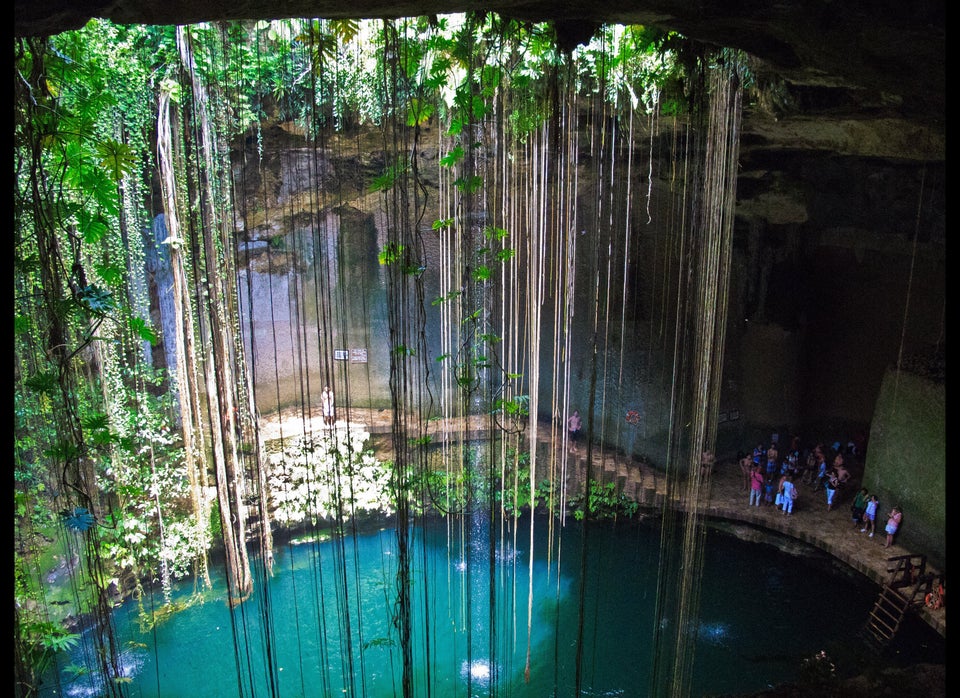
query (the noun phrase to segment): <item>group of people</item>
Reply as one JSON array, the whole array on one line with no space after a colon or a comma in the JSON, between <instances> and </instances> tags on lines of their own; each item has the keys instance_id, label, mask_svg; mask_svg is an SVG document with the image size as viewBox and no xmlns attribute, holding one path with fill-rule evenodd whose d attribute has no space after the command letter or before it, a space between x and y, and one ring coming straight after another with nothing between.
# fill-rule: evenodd
<instances>
[{"instance_id":1,"label":"group of people","mask_svg":"<svg viewBox=\"0 0 960 698\"><path fill-rule=\"evenodd\" d=\"M852 476L846 464L844 452L854 456L857 450L852 440L844 450L838 441L831 446L832 456L829 461L823 445L819 443L807 453L805 458L801 457L799 438L794 436L784 458L780 458L777 440L773 440L768 448L759 443L750 454L740 451L737 456L742 477L741 490L749 492L748 506L759 506L763 503L774 505L785 515L792 515L801 483L808 484L815 493L823 488L826 498L827 511L833 510L838 500L838 493L848 485ZM880 503L876 495L872 495L863 486L857 493L851 505L852 522L873 538ZM884 530L887 536L884 547L890 547L902 521L902 510L896 505L890 510Z\"/></svg>"}]
</instances>

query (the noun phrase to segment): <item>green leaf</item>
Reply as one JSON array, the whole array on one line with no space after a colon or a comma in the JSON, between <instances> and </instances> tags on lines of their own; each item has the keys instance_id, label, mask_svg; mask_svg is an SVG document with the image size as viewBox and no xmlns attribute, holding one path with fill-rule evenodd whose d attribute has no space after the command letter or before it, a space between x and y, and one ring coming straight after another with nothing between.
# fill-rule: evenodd
<instances>
[{"instance_id":1,"label":"green leaf","mask_svg":"<svg viewBox=\"0 0 960 698\"><path fill-rule=\"evenodd\" d=\"M475 281L488 281L491 275L491 271L488 266L482 265L478 265L473 271L473 277Z\"/></svg>"},{"instance_id":2,"label":"green leaf","mask_svg":"<svg viewBox=\"0 0 960 698\"><path fill-rule=\"evenodd\" d=\"M32 392L51 395L57 387L58 383L56 372L52 371L46 372L39 372L30 376L24 381L24 385Z\"/></svg>"},{"instance_id":3,"label":"green leaf","mask_svg":"<svg viewBox=\"0 0 960 698\"><path fill-rule=\"evenodd\" d=\"M99 242L104 237L108 230L108 226L101 216L92 213L82 208L78 213L78 227L83 239L85 243L92 244Z\"/></svg>"},{"instance_id":4,"label":"green leaf","mask_svg":"<svg viewBox=\"0 0 960 698\"><path fill-rule=\"evenodd\" d=\"M95 522L93 515L86 509L81 507L77 507L71 511L65 511L61 512L64 522L65 527L76 532L85 532L91 528Z\"/></svg>"},{"instance_id":5,"label":"green leaf","mask_svg":"<svg viewBox=\"0 0 960 698\"><path fill-rule=\"evenodd\" d=\"M395 182L395 174L391 171L387 171L380 175L376 176L371 184L370 189L371 192L383 191L392 188Z\"/></svg>"},{"instance_id":6,"label":"green leaf","mask_svg":"<svg viewBox=\"0 0 960 698\"><path fill-rule=\"evenodd\" d=\"M100 265L98 264L94 267L101 279L108 284L117 284L123 279L123 269L114 264Z\"/></svg>"},{"instance_id":7,"label":"green leaf","mask_svg":"<svg viewBox=\"0 0 960 698\"><path fill-rule=\"evenodd\" d=\"M78 645L81 637L79 634L71 633L60 626L50 628L41 640L41 644L48 649L54 652L65 652L70 650Z\"/></svg>"},{"instance_id":8,"label":"green leaf","mask_svg":"<svg viewBox=\"0 0 960 698\"><path fill-rule=\"evenodd\" d=\"M382 174L374 178L370 188L370 192L384 191L393 187L401 175L408 170L408 164L405 162L399 162L391 166L386 168Z\"/></svg>"},{"instance_id":9,"label":"green leaf","mask_svg":"<svg viewBox=\"0 0 960 698\"><path fill-rule=\"evenodd\" d=\"M509 235L508 231L502 228L493 226L485 226L483 230L484 236L488 239L502 240Z\"/></svg>"},{"instance_id":10,"label":"green leaf","mask_svg":"<svg viewBox=\"0 0 960 698\"><path fill-rule=\"evenodd\" d=\"M473 175L468 177L461 177L454 181L454 186L462 191L469 193L473 193L479 190L483 183L483 178L478 175Z\"/></svg>"},{"instance_id":11,"label":"green leaf","mask_svg":"<svg viewBox=\"0 0 960 698\"><path fill-rule=\"evenodd\" d=\"M432 104L428 102L424 102L416 98L412 98L407 113L406 122L408 126L415 126L424 124L431 118L434 112L434 108Z\"/></svg>"},{"instance_id":12,"label":"green leaf","mask_svg":"<svg viewBox=\"0 0 960 698\"><path fill-rule=\"evenodd\" d=\"M457 136L462 132L464 123L459 118L451 119L451 123L446 135L451 136Z\"/></svg>"},{"instance_id":13,"label":"green leaf","mask_svg":"<svg viewBox=\"0 0 960 698\"><path fill-rule=\"evenodd\" d=\"M71 440L61 440L44 451L44 455L52 459L59 461L66 461L76 457L79 453L77 446Z\"/></svg>"},{"instance_id":14,"label":"green leaf","mask_svg":"<svg viewBox=\"0 0 960 698\"><path fill-rule=\"evenodd\" d=\"M132 317L129 324L133 332L142 340L149 341L152 345L156 345L158 341L157 335L152 326L148 325L144 319L139 317Z\"/></svg>"},{"instance_id":15,"label":"green leaf","mask_svg":"<svg viewBox=\"0 0 960 698\"><path fill-rule=\"evenodd\" d=\"M77 301L83 308L93 315L98 317L102 317L116 308L116 304L112 292L99 288L96 284L91 284L80 290L77 294Z\"/></svg>"},{"instance_id":16,"label":"green leaf","mask_svg":"<svg viewBox=\"0 0 960 698\"><path fill-rule=\"evenodd\" d=\"M109 429L109 421L108 416L102 413L98 413L86 417L81 420L81 423L84 429L93 430Z\"/></svg>"},{"instance_id":17,"label":"green leaf","mask_svg":"<svg viewBox=\"0 0 960 698\"><path fill-rule=\"evenodd\" d=\"M437 306L447 301L462 295L462 292L458 291L450 291L445 296L437 297L432 301L432 306Z\"/></svg>"},{"instance_id":18,"label":"green leaf","mask_svg":"<svg viewBox=\"0 0 960 698\"><path fill-rule=\"evenodd\" d=\"M382 265L388 265L397 262L401 257L404 247L398 243L388 242L378 256L379 262Z\"/></svg>"},{"instance_id":19,"label":"green leaf","mask_svg":"<svg viewBox=\"0 0 960 698\"><path fill-rule=\"evenodd\" d=\"M472 110L474 118L481 121L485 116L488 110L488 106L484 100L480 95L474 95L472 99Z\"/></svg>"},{"instance_id":20,"label":"green leaf","mask_svg":"<svg viewBox=\"0 0 960 698\"><path fill-rule=\"evenodd\" d=\"M136 158L132 149L129 145L112 140L107 140L97 144L96 149L101 158L101 165L105 167L115 182L121 181L124 176L132 173L136 166Z\"/></svg>"},{"instance_id":21,"label":"green leaf","mask_svg":"<svg viewBox=\"0 0 960 698\"><path fill-rule=\"evenodd\" d=\"M451 167L463 158L465 154L464 149L458 145L451 150L448 154L439 160L440 164L447 167Z\"/></svg>"},{"instance_id":22,"label":"green leaf","mask_svg":"<svg viewBox=\"0 0 960 698\"><path fill-rule=\"evenodd\" d=\"M350 42L358 36L360 29L359 21L355 19L333 19L329 21L329 30L345 44Z\"/></svg>"}]
</instances>

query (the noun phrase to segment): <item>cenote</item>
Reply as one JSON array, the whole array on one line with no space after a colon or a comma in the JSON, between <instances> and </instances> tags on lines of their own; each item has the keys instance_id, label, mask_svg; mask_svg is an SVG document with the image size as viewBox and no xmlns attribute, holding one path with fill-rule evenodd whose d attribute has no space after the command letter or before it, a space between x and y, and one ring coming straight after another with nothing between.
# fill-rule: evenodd
<instances>
[{"instance_id":1,"label":"cenote","mask_svg":"<svg viewBox=\"0 0 960 698\"><path fill-rule=\"evenodd\" d=\"M582 696L644 696L656 693L652 668L657 650L657 600L663 526L653 519L587 524L571 519L551 534L547 517L536 517L531 568L528 518L504 530L477 516L434 518L418 523L412 536L411 605L415 696L569 696L578 682ZM189 580L172 590L173 601L189 605L148 627L137 618L162 604L159 590L117 607L114 618L129 695L162 698L186 696L367 696L379 698L401 695L402 659L394 625L397 546L396 529L385 526L351 533L338 539L294 538L276 546L274 575L231 612L226 596L222 566L214 564L212 590L197 591ZM745 694L805 678L805 672L825 669L810 660L823 649L840 677L864 672L873 667L944 661L944 640L913 616L882 655L868 648L859 635L875 598L876 588L820 554L793 555L771 544L747 542L715 528L707 527L699 620L690 624L686 636L695 642L691 696ZM82 666L94 650L89 630L73 653L58 657L59 677L47 676L41 696L100 696L94 675L72 675L71 665Z\"/></svg>"}]
</instances>

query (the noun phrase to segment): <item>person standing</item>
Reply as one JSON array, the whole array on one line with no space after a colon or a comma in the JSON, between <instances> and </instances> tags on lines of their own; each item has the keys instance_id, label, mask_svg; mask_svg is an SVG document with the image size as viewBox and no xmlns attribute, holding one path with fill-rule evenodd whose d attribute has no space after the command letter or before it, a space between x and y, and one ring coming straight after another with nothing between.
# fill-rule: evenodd
<instances>
[{"instance_id":1,"label":"person standing","mask_svg":"<svg viewBox=\"0 0 960 698\"><path fill-rule=\"evenodd\" d=\"M749 491L752 468L752 458L741 450L738 454L738 461L742 476L742 482L741 491Z\"/></svg>"},{"instance_id":2,"label":"person standing","mask_svg":"<svg viewBox=\"0 0 960 698\"><path fill-rule=\"evenodd\" d=\"M582 429L582 420L578 410L574 410L574 411L567 420L567 428L571 445L574 445L578 441L580 433Z\"/></svg>"},{"instance_id":3,"label":"person standing","mask_svg":"<svg viewBox=\"0 0 960 698\"><path fill-rule=\"evenodd\" d=\"M817 464L816 483L815 490L825 487L828 479L828 471L826 461L822 453L816 454Z\"/></svg>"},{"instance_id":4,"label":"person standing","mask_svg":"<svg viewBox=\"0 0 960 698\"><path fill-rule=\"evenodd\" d=\"M869 529L869 537L873 537L875 529L875 520L879 501L876 495L870 495L866 503L864 513L864 526L861 530L861 532L865 532Z\"/></svg>"},{"instance_id":5,"label":"person standing","mask_svg":"<svg viewBox=\"0 0 960 698\"><path fill-rule=\"evenodd\" d=\"M321 395L321 407L323 419L325 425L332 426L335 422L335 411L334 394L332 390L329 386L325 386Z\"/></svg>"},{"instance_id":6,"label":"person standing","mask_svg":"<svg viewBox=\"0 0 960 698\"><path fill-rule=\"evenodd\" d=\"M766 452L766 467L767 475L771 477L775 475L779 467L779 455L776 443L772 443Z\"/></svg>"},{"instance_id":7,"label":"person standing","mask_svg":"<svg viewBox=\"0 0 960 698\"><path fill-rule=\"evenodd\" d=\"M752 454L753 456L753 462L755 465L763 467L766 462L766 452L762 444L758 444L753 450Z\"/></svg>"},{"instance_id":8,"label":"person standing","mask_svg":"<svg viewBox=\"0 0 960 698\"><path fill-rule=\"evenodd\" d=\"M782 498L783 503L782 508L783 515L792 515L794 503L797 495L797 489L792 480L792 476L786 475L782 485L782 489L783 493Z\"/></svg>"},{"instance_id":9,"label":"person standing","mask_svg":"<svg viewBox=\"0 0 960 698\"><path fill-rule=\"evenodd\" d=\"M826 493L827 511L831 511L837 490L840 485L836 472L832 470L828 471L825 485L826 489Z\"/></svg>"},{"instance_id":10,"label":"person standing","mask_svg":"<svg viewBox=\"0 0 960 698\"><path fill-rule=\"evenodd\" d=\"M891 510L889 514L887 523L885 527L885 531L887 535L886 541L883 547L888 548L892 545L894 536L897 532L902 519L902 513L898 506L894 506Z\"/></svg>"},{"instance_id":11,"label":"person standing","mask_svg":"<svg viewBox=\"0 0 960 698\"><path fill-rule=\"evenodd\" d=\"M712 450L704 450L701 455L701 477L706 477L710 475L716 462L716 458Z\"/></svg>"},{"instance_id":12,"label":"person standing","mask_svg":"<svg viewBox=\"0 0 960 698\"><path fill-rule=\"evenodd\" d=\"M755 504L758 508L761 503L761 499L764 482L764 477L759 464L754 464L751 474L749 507Z\"/></svg>"},{"instance_id":13,"label":"person standing","mask_svg":"<svg viewBox=\"0 0 960 698\"><path fill-rule=\"evenodd\" d=\"M855 527L863 525L864 517L864 510L865 510L868 497L868 488L862 487L857 493L851 507L852 520Z\"/></svg>"},{"instance_id":14,"label":"person standing","mask_svg":"<svg viewBox=\"0 0 960 698\"><path fill-rule=\"evenodd\" d=\"M778 509L782 509L785 502L785 494L784 485L788 477L785 472L780 478L778 482L777 489L776 501L775 502Z\"/></svg>"}]
</instances>

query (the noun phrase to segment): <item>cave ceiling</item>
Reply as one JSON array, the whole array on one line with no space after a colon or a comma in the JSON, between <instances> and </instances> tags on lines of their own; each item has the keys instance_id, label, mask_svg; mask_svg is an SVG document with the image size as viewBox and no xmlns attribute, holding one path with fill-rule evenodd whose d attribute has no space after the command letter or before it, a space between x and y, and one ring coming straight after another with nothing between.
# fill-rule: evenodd
<instances>
[{"instance_id":1,"label":"cave ceiling","mask_svg":"<svg viewBox=\"0 0 960 698\"><path fill-rule=\"evenodd\" d=\"M941 0L894 1L890 0L787 0L611 0L603 3L575 0L502 0L495 2L457 0L243 0L15 0L14 36L39 36L77 28L93 17L128 24L188 24L202 21L310 17L337 18L384 18L483 10L523 20L555 22L561 45L585 42L598 23L613 22L654 26L711 45L742 49L757 59L757 75L779 86L779 100L745 113L741 143L741 184L748 190L750 177L759 183L751 201L740 199L740 214L759 216L780 224L803 224L809 211L802 189L810 187L810 176L795 173L818 171L817 160L879 163L892 178L904 176L902 167L945 169L945 3ZM837 180L866 177L855 166Z\"/></svg>"},{"instance_id":2,"label":"cave ceiling","mask_svg":"<svg viewBox=\"0 0 960 698\"><path fill-rule=\"evenodd\" d=\"M15 36L50 34L79 27L95 16L123 23L154 24L182 24L220 19L268 19L299 16L372 18L422 15L484 9L521 19L554 21L574 35L592 23L609 22L644 24L672 30L710 44L742 49L764 60L787 80L800 84L861 90L877 99L900 105L907 114L925 114L935 122L943 116L945 88L945 3L941 0L894 2L887 0L789 0L773 3L766 0L616 0L609 2L588 2L569 0L502 0L488 3L468 0L354 0L348 4L337 0L62 0L15 0Z\"/></svg>"}]
</instances>

